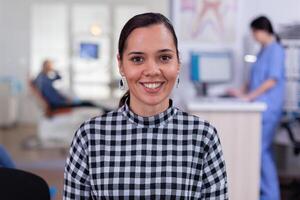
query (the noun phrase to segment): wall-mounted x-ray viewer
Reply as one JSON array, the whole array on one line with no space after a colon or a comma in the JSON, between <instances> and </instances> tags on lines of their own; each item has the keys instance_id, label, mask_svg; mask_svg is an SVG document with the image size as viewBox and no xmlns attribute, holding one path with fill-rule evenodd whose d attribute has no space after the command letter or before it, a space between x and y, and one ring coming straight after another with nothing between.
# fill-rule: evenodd
<instances>
[{"instance_id":1,"label":"wall-mounted x-ray viewer","mask_svg":"<svg viewBox=\"0 0 300 200\"><path fill-rule=\"evenodd\" d=\"M190 57L190 79L195 85L198 90L200 90L201 95L207 95L207 85L215 83L224 83L232 81L232 53L227 51L223 51L221 52L191 52Z\"/></svg>"}]
</instances>

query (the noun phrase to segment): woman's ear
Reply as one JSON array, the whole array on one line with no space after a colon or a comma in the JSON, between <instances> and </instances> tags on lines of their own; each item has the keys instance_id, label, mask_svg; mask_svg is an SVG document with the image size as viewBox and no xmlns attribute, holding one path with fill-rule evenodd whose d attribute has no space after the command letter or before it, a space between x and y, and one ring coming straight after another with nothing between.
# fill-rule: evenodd
<instances>
[{"instance_id":1,"label":"woman's ear","mask_svg":"<svg viewBox=\"0 0 300 200\"><path fill-rule=\"evenodd\" d=\"M119 72L121 76L124 76L124 72L122 63L121 58L119 54L117 54L117 58L118 64Z\"/></svg>"},{"instance_id":2,"label":"woman's ear","mask_svg":"<svg viewBox=\"0 0 300 200\"><path fill-rule=\"evenodd\" d=\"M181 63L178 63L177 70L178 75L179 75L181 67Z\"/></svg>"}]
</instances>

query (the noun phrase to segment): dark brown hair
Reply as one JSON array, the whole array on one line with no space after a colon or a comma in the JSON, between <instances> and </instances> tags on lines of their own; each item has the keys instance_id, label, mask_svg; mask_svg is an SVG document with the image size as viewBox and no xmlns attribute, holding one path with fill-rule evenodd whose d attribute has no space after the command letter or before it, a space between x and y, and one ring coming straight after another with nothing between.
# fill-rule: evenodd
<instances>
[{"instance_id":1,"label":"dark brown hair","mask_svg":"<svg viewBox=\"0 0 300 200\"><path fill-rule=\"evenodd\" d=\"M173 26L169 20L163 15L159 13L142 13L144 14L140 14L133 17L126 23L121 31L119 39L118 47L118 51L120 58L121 61L123 57L124 50L126 47L126 42L128 37L133 30L137 28L147 27L153 25L162 24L171 32L176 49L176 52L178 61L179 61L178 42ZM119 105L120 107L124 105L126 101L126 100L130 98L130 94L128 90L122 97L120 100Z\"/></svg>"},{"instance_id":2,"label":"dark brown hair","mask_svg":"<svg viewBox=\"0 0 300 200\"><path fill-rule=\"evenodd\" d=\"M250 27L254 30L261 30L265 31L270 34L275 36L275 37L278 43L279 41L280 43L280 37L276 34L274 30L271 22L267 17L263 16L260 16L256 18L251 22Z\"/></svg>"}]
</instances>

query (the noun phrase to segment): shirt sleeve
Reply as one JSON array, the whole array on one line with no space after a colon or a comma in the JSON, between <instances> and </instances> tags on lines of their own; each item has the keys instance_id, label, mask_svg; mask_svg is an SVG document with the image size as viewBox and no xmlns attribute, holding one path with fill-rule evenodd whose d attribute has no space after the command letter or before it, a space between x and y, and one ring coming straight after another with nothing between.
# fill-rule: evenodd
<instances>
[{"instance_id":1,"label":"shirt sleeve","mask_svg":"<svg viewBox=\"0 0 300 200\"><path fill-rule=\"evenodd\" d=\"M64 189L63 200L71 200L78 199L82 200L86 199L90 199L90 181L88 164L87 143L87 136L84 130L82 125L77 131L74 138L70 148L70 153L67 159L65 168L64 177Z\"/></svg>"},{"instance_id":2,"label":"shirt sleeve","mask_svg":"<svg viewBox=\"0 0 300 200\"><path fill-rule=\"evenodd\" d=\"M284 53L283 49L279 46L275 46L270 53L269 59L268 62L269 65L268 70L268 79L273 79L278 80L282 77L284 68Z\"/></svg>"},{"instance_id":3,"label":"shirt sleeve","mask_svg":"<svg viewBox=\"0 0 300 200\"><path fill-rule=\"evenodd\" d=\"M51 73L50 71L50 76L47 77L52 81L52 82L58 80L60 80L62 78L60 74L56 71L52 71Z\"/></svg>"},{"instance_id":4,"label":"shirt sleeve","mask_svg":"<svg viewBox=\"0 0 300 200\"><path fill-rule=\"evenodd\" d=\"M208 146L208 150L207 155L205 159L203 167L202 186L201 193L203 194L201 199L210 200L228 200L227 177L225 166L225 163L221 147L220 141L217 134L217 130L213 127L211 129L212 134L210 137L210 142Z\"/></svg>"}]
</instances>

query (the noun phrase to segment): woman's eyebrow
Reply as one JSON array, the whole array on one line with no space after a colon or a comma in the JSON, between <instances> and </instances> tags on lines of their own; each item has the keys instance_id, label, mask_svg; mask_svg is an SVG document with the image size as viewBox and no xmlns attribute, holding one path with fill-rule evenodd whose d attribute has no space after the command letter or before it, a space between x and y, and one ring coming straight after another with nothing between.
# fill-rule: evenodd
<instances>
[{"instance_id":1,"label":"woman's eyebrow","mask_svg":"<svg viewBox=\"0 0 300 200\"><path fill-rule=\"evenodd\" d=\"M137 51L134 51L130 52L127 54L128 56L133 54L136 55L142 55L146 53L138 51ZM159 53L170 52L174 52L174 50L170 49L163 49L156 51Z\"/></svg>"},{"instance_id":2,"label":"woman's eyebrow","mask_svg":"<svg viewBox=\"0 0 300 200\"><path fill-rule=\"evenodd\" d=\"M166 52L174 52L174 50L170 49L162 49L158 51L159 53Z\"/></svg>"},{"instance_id":3,"label":"woman's eyebrow","mask_svg":"<svg viewBox=\"0 0 300 200\"><path fill-rule=\"evenodd\" d=\"M137 55L145 54L143 52L133 51L134 52L130 52L126 55L139 54Z\"/></svg>"}]
</instances>

